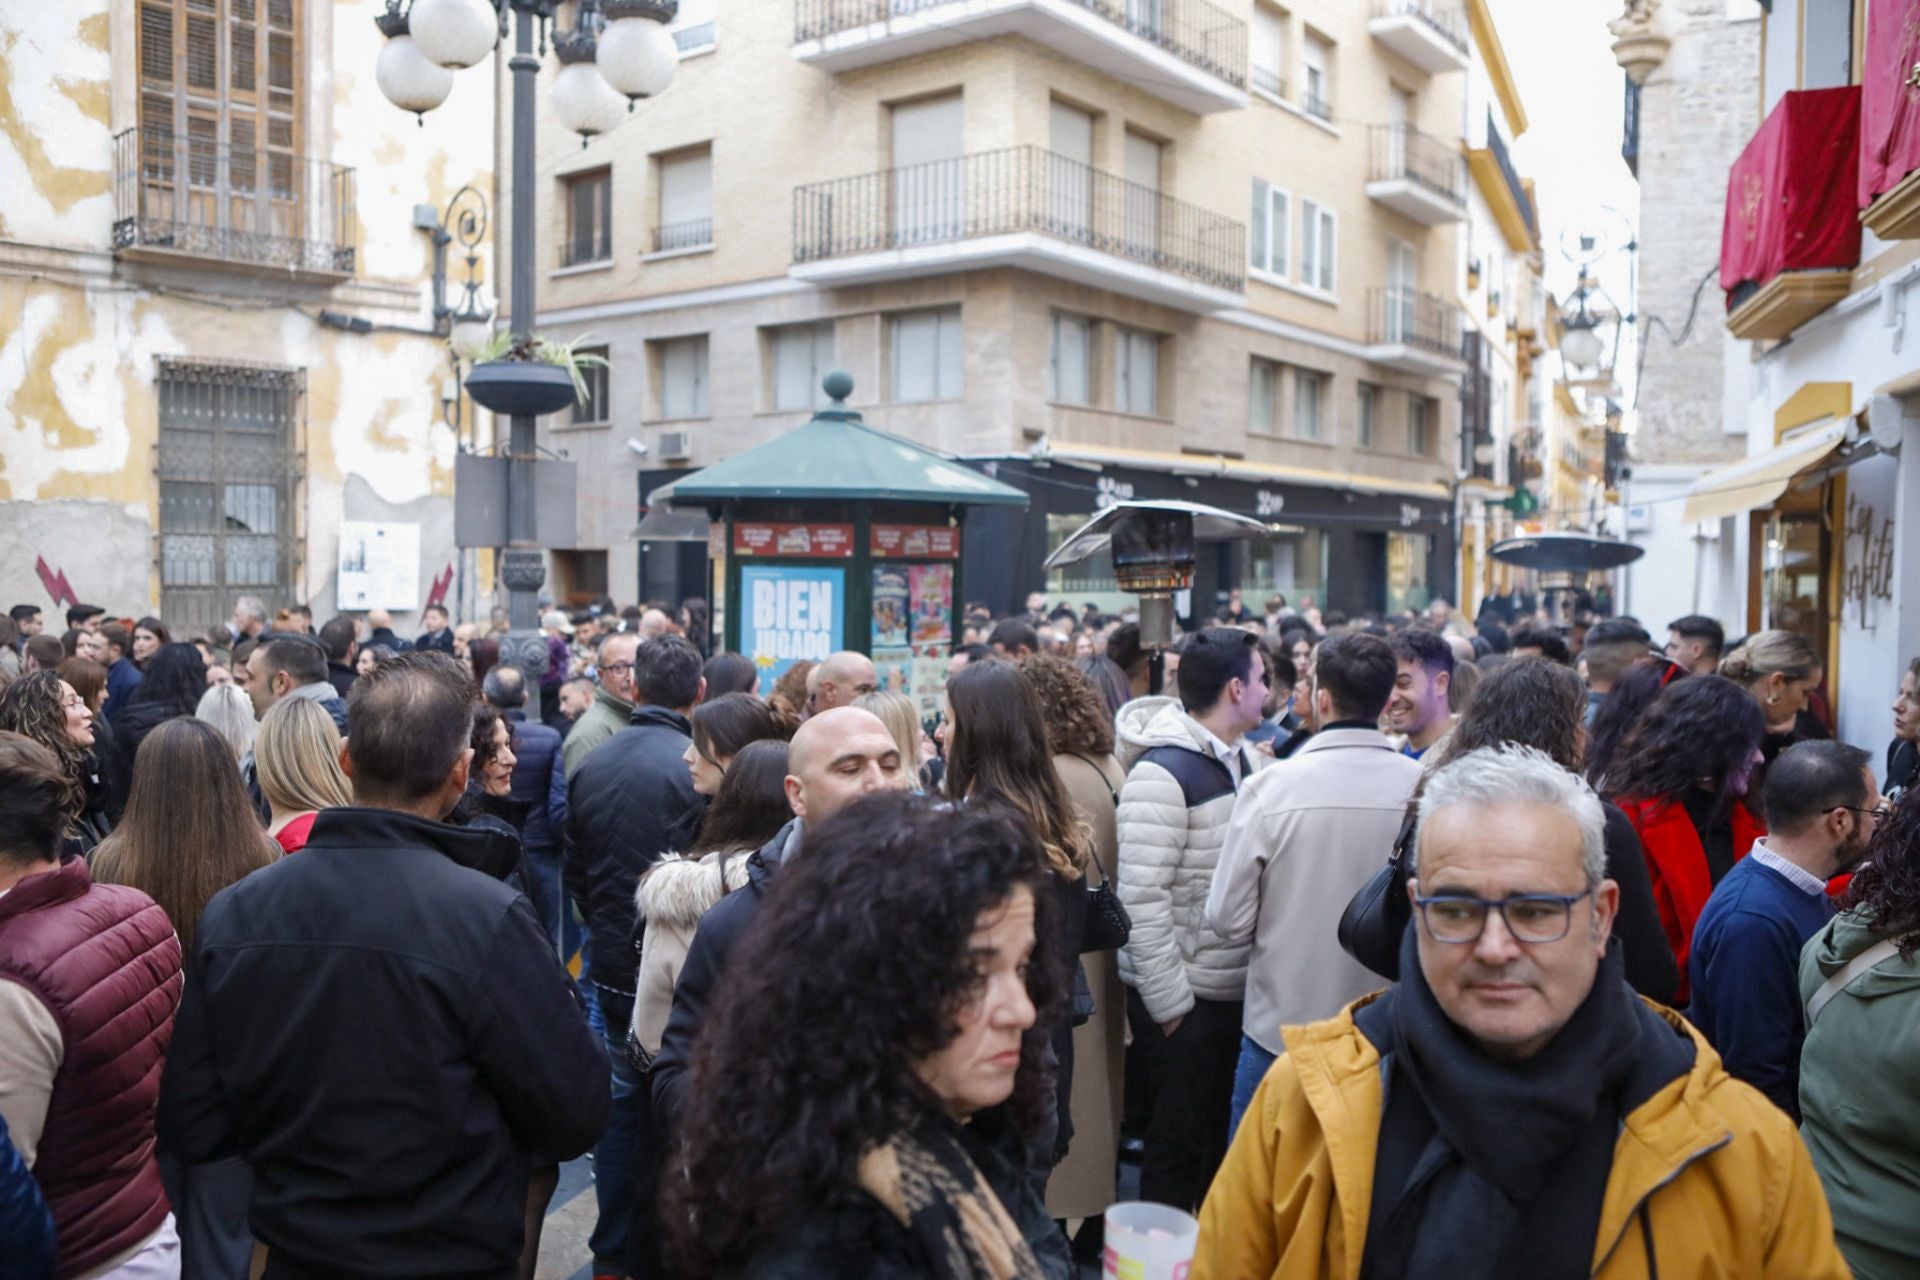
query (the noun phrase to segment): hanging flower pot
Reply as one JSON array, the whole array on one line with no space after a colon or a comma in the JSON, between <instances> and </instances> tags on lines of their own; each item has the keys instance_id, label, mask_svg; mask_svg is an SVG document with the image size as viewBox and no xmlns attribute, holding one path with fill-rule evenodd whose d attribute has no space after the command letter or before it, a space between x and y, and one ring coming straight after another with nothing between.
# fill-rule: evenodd
<instances>
[{"instance_id":1,"label":"hanging flower pot","mask_svg":"<svg viewBox=\"0 0 1920 1280\"><path fill-rule=\"evenodd\" d=\"M539 416L566 408L575 402L576 395L570 371L562 366L543 363L511 360L496 360L474 365L467 375L465 386L475 403L498 414Z\"/></svg>"}]
</instances>

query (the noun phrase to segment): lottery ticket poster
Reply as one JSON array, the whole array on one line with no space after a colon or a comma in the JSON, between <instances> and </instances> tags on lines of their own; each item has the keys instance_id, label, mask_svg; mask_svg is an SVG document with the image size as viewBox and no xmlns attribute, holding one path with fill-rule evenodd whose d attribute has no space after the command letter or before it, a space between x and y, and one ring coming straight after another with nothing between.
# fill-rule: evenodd
<instances>
[{"instance_id":1,"label":"lottery ticket poster","mask_svg":"<svg viewBox=\"0 0 1920 1280\"><path fill-rule=\"evenodd\" d=\"M872 567L872 621L871 644L876 653L883 648L907 646L909 639L909 584L907 568L901 565L880 564Z\"/></svg>"},{"instance_id":2,"label":"lottery ticket poster","mask_svg":"<svg viewBox=\"0 0 1920 1280\"><path fill-rule=\"evenodd\" d=\"M912 565L908 570L912 615L912 643L916 648L932 645L947 645L952 642L953 582L953 567L949 564Z\"/></svg>"}]
</instances>

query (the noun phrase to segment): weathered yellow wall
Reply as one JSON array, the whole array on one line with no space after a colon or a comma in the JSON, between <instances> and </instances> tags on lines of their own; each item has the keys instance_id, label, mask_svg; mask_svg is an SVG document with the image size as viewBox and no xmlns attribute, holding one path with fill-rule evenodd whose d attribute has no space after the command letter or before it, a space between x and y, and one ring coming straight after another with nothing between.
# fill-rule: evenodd
<instances>
[{"instance_id":1,"label":"weathered yellow wall","mask_svg":"<svg viewBox=\"0 0 1920 1280\"><path fill-rule=\"evenodd\" d=\"M355 169L356 277L332 288L292 280L275 269L187 263L172 271L112 257L114 134L134 124L123 79L133 74L133 0L63 0L56 4L0 4L0 593L9 600L44 600L36 558L66 573L79 593L118 612L138 612L158 602L152 531L158 516L156 373L162 356L299 368L307 380L300 425L302 566L293 594L330 603L341 519L407 519L422 523L422 588L456 556L450 542L454 432L442 422L441 388L451 372L441 338L392 330L429 328L430 241L411 224L415 204L441 208L464 183L490 194L493 157L493 79L487 66L463 74L449 103L422 129L378 95L372 69L383 39L372 22L379 0L307 0L306 132L310 153ZM369 335L346 334L317 324L322 308L363 317L382 327Z\"/></svg>"}]
</instances>

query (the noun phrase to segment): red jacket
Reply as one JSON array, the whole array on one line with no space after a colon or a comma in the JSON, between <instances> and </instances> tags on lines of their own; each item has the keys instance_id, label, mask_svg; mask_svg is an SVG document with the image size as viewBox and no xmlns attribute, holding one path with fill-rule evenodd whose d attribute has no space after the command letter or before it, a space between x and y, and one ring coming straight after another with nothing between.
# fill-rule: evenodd
<instances>
[{"instance_id":1,"label":"red jacket","mask_svg":"<svg viewBox=\"0 0 1920 1280\"><path fill-rule=\"evenodd\" d=\"M1616 802L1629 818L1644 847L1656 902L1679 973L1674 1006L1683 1009L1689 1001L1688 958L1694 927L1713 889L1703 845L1684 806L1673 799L1635 800L1622 798ZM1766 834L1765 827L1737 802L1732 812L1732 851L1736 861L1745 857L1756 840Z\"/></svg>"},{"instance_id":2,"label":"red jacket","mask_svg":"<svg viewBox=\"0 0 1920 1280\"><path fill-rule=\"evenodd\" d=\"M159 1228L170 1209L154 1157L156 1107L165 1056L181 991L181 952L173 927L161 908L136 888L91 884L86 863L75 857L54 870L27 877L0 899L0 977L20 983L45 1004L58 1023L65 1053L54 1083L34 1168L58 1232L60 1278L78 1275L137 1245Z\"/></svg>"}]
</instances>

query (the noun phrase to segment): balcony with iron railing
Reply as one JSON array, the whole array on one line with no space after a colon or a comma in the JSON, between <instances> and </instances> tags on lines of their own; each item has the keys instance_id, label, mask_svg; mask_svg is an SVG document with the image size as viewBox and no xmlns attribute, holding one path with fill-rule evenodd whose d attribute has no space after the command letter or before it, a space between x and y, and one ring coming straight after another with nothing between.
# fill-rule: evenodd
<instances>
[{"instance_id":1,"label":"balcony with iron railing","mask_svg":"<svg viewBox=\"0 0 1920 1280\"><path fill-rule=\"evenodd\" d=\"M1010 266L1072 280L1199 313L1243 305L1247 256L1244 224L1035 146L1021 146L810 184L794 190L793 277L827 285L844 285Z\"/></svg>"},{"instance_id":2,"label":"balcony with iron railing","mask_svg":"<svg viewBox=\"0 0 1920 1280\"><path fill-rule=\"evenodd\" d=\"M1444 298L1406 287L1390 286L1369 291L1369 360L1405 372L1427 376L1448 376L1462 372L1461 314L1457 305Z\"/></svg>"},{"instance_id":3,"label":"balcony with iron railing","mask_svg":"<svg viewBox=\"0 0 1920 1280\"><path fill-rule=\"evenodd\" d=\"M1321 121L1332 121L1332 107L1330 101L1322 94L1309 87L1301 92L1300 108L1309 115Z\"/></svg>"},{"instance_id":4,"label":"balcony with iron railing","mask_svg":"<svg viewBox=\"0 0 1920 1280\"><path fill-rule=\"evenodd\" d=\"M115 137L113 247L119 257L188 261L241 270L267 268L331 280L353 275L356 260L355 177L353 169L284 152L226 145L209 138L182 136L135 128Z\"/></svg>"},{"instance_id":5,"label":"balcony with iron railing","mask_svg":"<svg viewBox=\"0 0 1920 1280\"><path fill-rule=\"evenodd\" d=\"M602 263L610 263L613 255L610 228L604 228L596 235L590 232L569 236L561 245L561 267L566 268Z\"/></svg>"},{"instance_id":6,"label":"balcony with iron railing","mask_svg":"<svg viewBox=\"0 0 1920 1280\"><path fill-rule=\"evenodd\" d=\"M1509 150L1490 108L1484 126L1484 146L1468 151L1469 169L1493 213L1509 248L1516 253L1527 252L1538 247L1539 233L1537 215L1531 198L1513 163Z\"/></svg>"},{"instance_id":7,"label":"balcony with iron railing","mask_svg":"<svg viewBox=\"0 0 1920 1280\"><path fill-rule=\"evenodd\" d=\"M997 35L1019 35L1197 114L1237 109L1247 106L1248 28L1245 20L1205 0L795 0L794 56L834 73L897 60Z\"/></svg>"},{"instance_id":8,"label":"balcony with iron railing","mask_svg":"<svg viewBox=\"0 0 1920 1280\"><path fill-rule=\"evenodd\" d=\"M1375 0L1369 31L1375 40L1429 74L1467 70L1469 63L1470 27L1462 6L1440 0Z\"/></svg>"},{"instance_id":9,"label":"balcony with iron railing","mask_svg":"<svg viewBox=\"0 0 1920 1280\"><path fill-rule=\"evenodd\" d=\"M1409 124L1375 125L1370 128L1371 164L1367 195L1390 209L1426 226L1457 222L1465 217L1466 165L1456 142L1427 135Z\"/></svg>"},{"instance_id":10,"label":"balcony with iron railing","mask_svg":"<svg viewBox=\"0 0 1920 1280\"><path fill-rule=\"evenodd\" d=\"M661 225L652 229L652 254L667 254L692 252L711 248L713 244L713 229L711 218L700 218Z\"/></svg>"}]
</instances>

